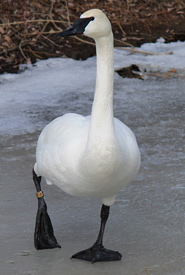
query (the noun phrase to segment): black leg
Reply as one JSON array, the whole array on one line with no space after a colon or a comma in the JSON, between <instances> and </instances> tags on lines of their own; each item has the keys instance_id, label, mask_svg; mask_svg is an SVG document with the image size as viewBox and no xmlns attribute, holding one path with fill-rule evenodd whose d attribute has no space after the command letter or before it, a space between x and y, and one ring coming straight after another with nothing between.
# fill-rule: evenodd
<instances>
[{"instance_id":1,"label":"black leg","mask_svg":"<svg viewBox=\"0 0 185 275\"><path fill-rule=\"evenodd\" d=\"M102 205L101 214L100 213L101 221L100 230L96 241L93 245L93 246L88 249L81 251L73 255L72 258L74 258L92 262L92 263L100 261L116 261L121 260L122 256L119 252L110 250L104 248L103 243L103 238L105 226L109 216L109 211L110 207L108 206Z\"/></svg>"},{"instance_id":2,"label":"black leg","mask_svg":"<svg viewBox=\"0 0 185 275\"><path fill-rule=\"evenodd\" d=\"M34 242L35 248L39 250L43 249L47 249L56 248L56 247L61 248L61 247L58 243L54 235L54 232L52 224L49 216L47 212L47 206L44 199L43 192L41 191L41 187L40 185L41 181L41 177L38 177L34 171L33 169L33 180L35 184L35 187L37 191L38 205L38 209L36 217L35 229L34 238Z\"/></svg>"}]
</instances>

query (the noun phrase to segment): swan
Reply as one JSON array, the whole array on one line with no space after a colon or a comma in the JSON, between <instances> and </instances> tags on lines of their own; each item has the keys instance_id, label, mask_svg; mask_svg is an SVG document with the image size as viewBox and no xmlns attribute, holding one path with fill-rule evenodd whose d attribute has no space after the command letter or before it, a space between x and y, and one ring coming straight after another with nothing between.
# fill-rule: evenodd
<instances>
[{"instance_id":1,"label":"swan","mask_svg":"<svg viewBox=\"0 0 185 275\"><path fill-rule=\"evenodd\" d=\"M135 136L131 130L123 123L113 116L113 80L114 76L113 61L113 35L110 22L106 15L100 9L91 9L82 14L78 20L71 26L59 35L65 37L73 35L83 34L94 39L96 44L97 62L97 71L95 92L91 115L85 117L79 114L69 113L55 119L44 128L39 137L36 150L36 161L33 171L33 178L37 192L38 204L38 209L36 220L34 239L36 249L40 249L60 247L55 237L50 218L47 212L47 206L44 200L44 196L40 184L43 176L48 184L54 184L68 194L80 197L92 197L100 199L102 206L100 215L101 219L100 229L96 242L89 248L73 255L72 258L89 261L93 263L99 261L117 261L121 259L122 255L118 252L104 248L103 243L103 238L105 226L109 215L110 206L115 202L116 194L135 178L140 166L140 154Z\"/></svg>"}]
</instances>

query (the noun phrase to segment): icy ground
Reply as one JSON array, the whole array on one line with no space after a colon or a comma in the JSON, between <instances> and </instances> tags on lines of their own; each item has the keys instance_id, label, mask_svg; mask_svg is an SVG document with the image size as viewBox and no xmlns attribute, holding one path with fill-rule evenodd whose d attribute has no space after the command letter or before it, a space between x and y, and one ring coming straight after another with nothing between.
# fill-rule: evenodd
<instances>
[{"instance_id":1,"label":"icy ground","mask_svg":"<svg viewBox=\"0 0 185 275\"><path fill-rule=\"evenodd\" d=\"M166 53L173 52L173 54L147 55L115 49L115 69L135 64L144 72L157 72L162 73L174 70L180 77L167 78L147 77L143 80L135 79L123 79L115 73L115 93L114 100L115 116L126 123L134 132L137 138L141 152L142 160L141 169L136 180L120 193L112 210L105 234L105 246L119 251L124 255L121 262L92 264L69 259L72 254L91 245L95 239L98 230L100 205L98 201L87 199L78 199L65 194L54 186L43 186L49 211L52 219L58 241L62 245L62 249L39 251L34 250L33 241L34 224L37 205L31 172L34 163L36 143L39 133L46 124L56 117L68 112L75 112L85 115L90 114L95 83L96 69L95 56L85 61L76 61L69 59L51 59L40 61L19 74L5 74L0 76L0 137L1 147L0 170L1 174L0 189L0 275L34 275L38 274L53 275L91 274L156 275L185 275L185 152L184 145L185 135L184 131L185 107L185 43L181 42L166 44L160 38L157 43L143 44L139 50L155 53Z\"/></svg>"}]
</instances>

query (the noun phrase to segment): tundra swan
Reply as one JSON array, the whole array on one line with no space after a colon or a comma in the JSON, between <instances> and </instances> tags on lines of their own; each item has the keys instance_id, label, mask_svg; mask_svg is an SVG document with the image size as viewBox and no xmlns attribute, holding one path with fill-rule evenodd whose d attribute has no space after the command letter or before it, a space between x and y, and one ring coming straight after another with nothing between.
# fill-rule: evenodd
<instances>
[{"instance_id":1,"label":"tundra swan","mask_svg":"<svg viewBox=\"0 0 185 275\"><path fill-rule=\"evenodd\" d=\"M78 114L69 113L55 119L44 128L39 137L36 152L36 161L33 172L33 178L37 191L38 203L38 210L36 219L35 234L35 247L38 249L60 247L54 235L52 225L48 215L46 205L40 185L41 177L45 178L48 184L54 184L68 194L81 197L92 197L99 198L102 203L100 232L96 241L90 248L79 252L71 257L92 262L101 261L113 261L120 260L122 256L119 252L105 249L103 245L103 238L105 226L109 215L109 209L115 200L116 194L135 178L140 166L140 154L135 136L127 126L113 116L113 78L114 74L113 61L113 35L110 22L105 14L100 9L91 9L82 14L80 18L70 27L59 35L65 37L73 35L83 34L94 39L96 44L97 60L97 69L95 93L94 98L91 115L86 117Z\"/></svg>"}]
</instances>

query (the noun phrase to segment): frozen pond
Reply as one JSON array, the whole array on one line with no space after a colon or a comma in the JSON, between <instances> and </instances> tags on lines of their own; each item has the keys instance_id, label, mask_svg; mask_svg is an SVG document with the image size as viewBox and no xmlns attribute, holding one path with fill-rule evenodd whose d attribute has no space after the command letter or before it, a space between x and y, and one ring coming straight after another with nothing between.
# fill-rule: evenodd
<instances>
[{"instance_id":1,"label":"frozen pond","mask_svg":"<svg viewBox=\"0 0 185 275\"><path fill-rule=\"evenodd\" d=\"M119 193L116 202L112 208L105 234L105 246L121 252L123 256L122 261L118 262L92 264L75 260L69 260L72 254L91 245L96 237L99 225L100 202L92 199L81 199L68 196L56 187L43 185L43 188L58 242L62 245L62 249L36 251L33 245L33 236L37 201L31 173L35 158L35 146L40 131L52 119L67 112L77 112L85 115L89 115L92 102L95 77L95 57L84 62L62 59L57 59L40 62L34 67L18 75L6 75L1 77L0 91L1 99L0 105L1 127L1 156L0 160L1 182L0 202L1 208L0 238L1 242L0 255L0 275L30 275L43 274L48 275L71 274L82 275L89 274L158 275L184 275L185 265L185 153L184 146L185 134L184 130L185 110L185 79L177 78L170 79L152 78L144 80L124 79L115 74L115 94L114 98L115 116L126 123L134 132L137 138L141 152L142 162L141 169L136 180ZM115 57L117 67L119 66L120 52Z\"/></svg>"}]
</instances>

